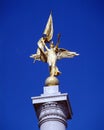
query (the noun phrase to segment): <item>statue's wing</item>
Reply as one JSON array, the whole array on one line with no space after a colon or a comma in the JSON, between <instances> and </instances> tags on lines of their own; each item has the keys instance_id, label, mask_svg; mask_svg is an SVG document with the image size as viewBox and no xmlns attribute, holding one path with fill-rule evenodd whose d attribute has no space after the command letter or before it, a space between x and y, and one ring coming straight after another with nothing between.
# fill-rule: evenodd
<instances>
[{"instance_id":1,"label":"statue's wing","mask_svg":"<svg viewBox=\"0 0 104 130\"><path fill-rule=\"evenodd\" d=\"M32 58L35 60L38 60L43 62L47 62L47 51L43 52L40 48L40 54L33 54L29 57Z\"/></svg>"},{"instance_id":2,"label":"statue's wing","mask_svg":"<svg viewBox=\"0 0 104 130\"><path fill-rule=\"evenodd\" d=\"M70 51L62 48L58 48L57 59L68 58L74 58L72 57L77 56L80 55L75 52Z\"/></svg>"},{"instance_id":3,"label":"statue's wing","mask_svg":"<svg viewBox=\"0 0 104 130\"><path fill-rule=\"evenodd\" d=\"M32 58L35 60L39 60L40 62L41 58L40 60L40 55L38 54L33 54L29 57Z\"/></svg>"},{"instance_id":4,"label":"statue's wing","mask_svg":"<svg viewBox=\"0 0 104 130\"><path fill-rule=\"evenodd\" d=\"M50 15L47 22L45 29L43 33L44 34L46 35L47 39L47 41L50 41L52 39L53 35L53 25L52 14L50 14Z\"/></svg>"}]
</instances>

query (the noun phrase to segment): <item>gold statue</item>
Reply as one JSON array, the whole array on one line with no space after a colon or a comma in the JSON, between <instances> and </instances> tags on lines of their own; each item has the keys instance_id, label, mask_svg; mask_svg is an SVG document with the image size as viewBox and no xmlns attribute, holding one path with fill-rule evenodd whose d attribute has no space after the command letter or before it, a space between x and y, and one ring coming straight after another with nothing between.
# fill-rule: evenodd
<instances>
[{"instance_id":1,"label":"gold statue","mask_svg":"<svg viewBox=\"0 0 104 130\"><path fill-rule=\"evenodd\" d=\"M59 46L60 39L60 35L58 35L58 41L56 45L55 46L52 40L53 34L53 26L52 15L50 14L49 18L44 31L43 34L43 35L40 39L37 44L38 44L38 48L36 54L33 54L29 57L34 59L34 61L37 60L42 61L48 63L49 66L50 76L48 80L50 81L51 78L51 80L54 79L51 83L56 81L55 76L57 76L61 73L56 65L57 60L59 60L63 58L71 58L75 56L76 56L80 55L75 52L72 52L68 50L61 48L57 47ZM50 47L46 46L47 43L48 45L49 43ZM54 82L53 84L55 84Z\"/></svg>"}]
</instances>

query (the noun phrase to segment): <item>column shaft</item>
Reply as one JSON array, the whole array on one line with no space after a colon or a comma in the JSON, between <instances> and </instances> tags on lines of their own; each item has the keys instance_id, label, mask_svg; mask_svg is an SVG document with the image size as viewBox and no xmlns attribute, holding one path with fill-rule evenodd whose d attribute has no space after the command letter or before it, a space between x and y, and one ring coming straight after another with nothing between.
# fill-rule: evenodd
<instances>
[{"instance_id":1,"label":"column shaft","mask_svg":"<svg viewBox=\"0 0 104 130\"><path fill-rule=\"evenodd\" d=\"M49 102L51 103L46 103L41 106L39 112L38 110L39 114L39 124L40 130L65 130L66 128L66 121L67 119L64 111L62 110L64 110L63 106L61 106L56 102Z\"/></svg>"}]
</instances>

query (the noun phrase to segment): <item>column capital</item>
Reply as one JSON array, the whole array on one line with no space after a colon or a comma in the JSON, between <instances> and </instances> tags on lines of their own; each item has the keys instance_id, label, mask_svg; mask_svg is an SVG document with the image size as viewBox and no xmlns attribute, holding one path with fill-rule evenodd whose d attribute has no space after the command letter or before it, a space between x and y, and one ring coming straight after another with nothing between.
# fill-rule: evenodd
<instances>
[{"instance_id":1,"label":"column capital","mask_svg":"<svg viewBox=\"0 0 104 130\"><path fill-rule=\"evenodd\" d=\"M46 122L49 121L57 121L62 123L66 126L67 126L66 119L67 121L67 117L64 110L64 106L63 106L60 104L56 102L50 102L42 104L39 110L37 111L41 114L39 114L39 119L38 117L39 121L39 126L43 125L41 124Z\"/></svg>"}]
</instances>

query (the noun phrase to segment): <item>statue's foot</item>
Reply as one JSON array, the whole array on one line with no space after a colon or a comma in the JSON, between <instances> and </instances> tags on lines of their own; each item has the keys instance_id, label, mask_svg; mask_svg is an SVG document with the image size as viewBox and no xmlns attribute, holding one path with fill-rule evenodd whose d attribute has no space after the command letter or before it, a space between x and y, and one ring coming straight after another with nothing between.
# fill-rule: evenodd
<instances>
[{"instance_id":1,"label":"statue's foot","mask_svg":"<svg viewBox=\"0 0 104 130\"><path fill-rule=\"evenodd\" d=\"M54 73L56 74L53 76L57 76L61 74L61 73L62 72L58 71Z\"/></svg>"}]
</instances>

